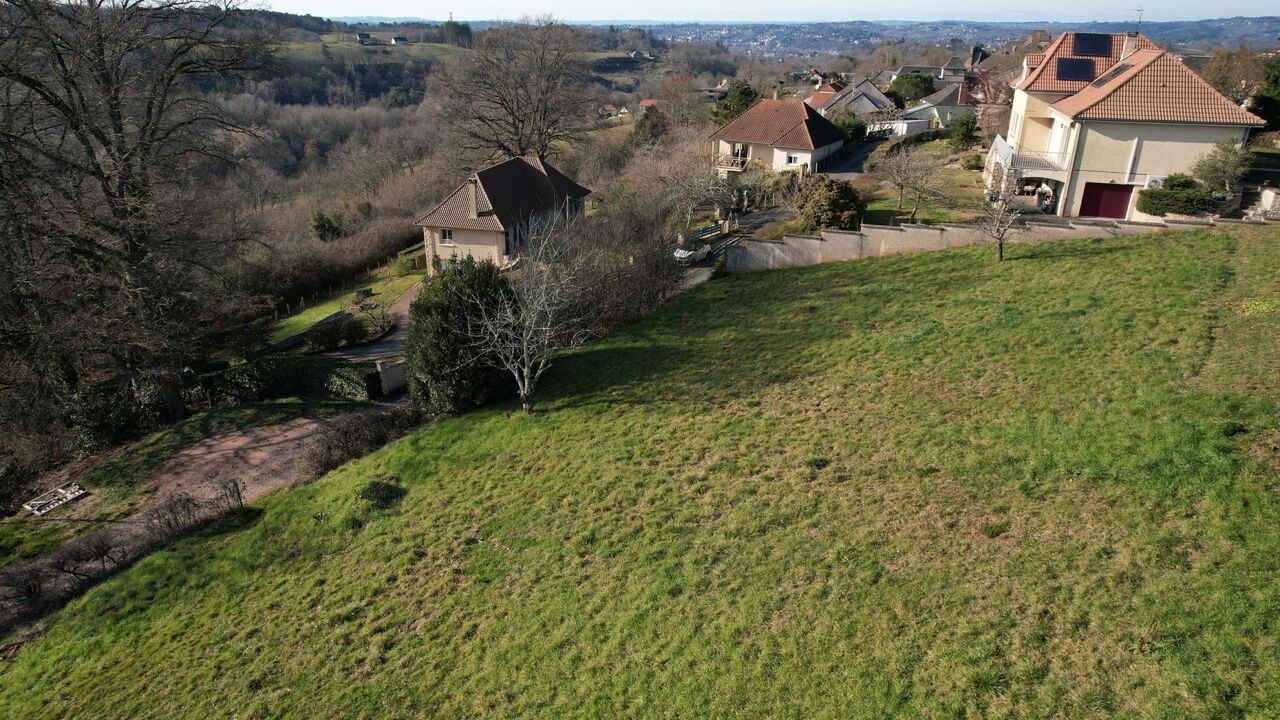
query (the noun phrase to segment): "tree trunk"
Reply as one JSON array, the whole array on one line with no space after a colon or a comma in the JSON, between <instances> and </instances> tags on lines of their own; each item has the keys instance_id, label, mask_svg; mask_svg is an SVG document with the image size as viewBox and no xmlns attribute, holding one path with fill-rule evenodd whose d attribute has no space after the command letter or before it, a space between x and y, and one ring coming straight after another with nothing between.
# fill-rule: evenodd
<instances>
[{"instance_id":1,"label":"tree trunk","mask_svg":"<svg viewBox=\"0 0 1280 720\"><path fill-rule=\"evenodd\" d=\"M186 409L181 394L180 388L177 382L166 378L159 383L161 393L168 417L171 421L176 422L186 418Z\"/></svg>"},{"instance_id":2,"label":"tree trunk","mask_svg":"<svg viewBox=\"0 0 1280 720\"><path fill-rule=\"evenodd\" d=\"M521 397L521 406L523 414L528 415L533 414L533 405L530 397L522 394Z\"/></svg>"},{"instance_id":3,"label":"tree trunk","mask_svg":"<svg viewBox=\"0 0 1280 720\"><path fill-rule=\"evenodd\" d=\"M996 244L997 246L997 262L1002 262L1004 258L1004 239L998 239Z\"/></svg>"},{"instance_id":4,"label":"tree trunk","mask_svg":"<svg viewBox=\"0 0 1280 720\"><path fill-rule=\"evenodd\" d=\"M903 204L905 193L905 188L900 188L898 198L897 205L897 209L901 209Z\"/></svg>"}]
</instances>

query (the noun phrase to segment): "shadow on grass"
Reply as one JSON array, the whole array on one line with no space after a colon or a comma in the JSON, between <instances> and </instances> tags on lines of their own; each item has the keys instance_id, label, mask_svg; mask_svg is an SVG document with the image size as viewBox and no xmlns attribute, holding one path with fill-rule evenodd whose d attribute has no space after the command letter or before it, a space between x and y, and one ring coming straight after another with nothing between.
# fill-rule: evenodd
<instances>
[{"instance_id":1,"label":"shadow on grass","mask_svg":"<svg viewBox=\"0 0 1280 720\"><path fill-rule=\"evenodd\" d=\"M1051 239L1029 243L1006 246L1006 261L1041 261L1109 255L1130 250L1133 245L1124 238L1098 238L1091 241L1089 245L1083 246L1077 243L1065 244L1057 243Z\"/></svg>"}]
</instances>

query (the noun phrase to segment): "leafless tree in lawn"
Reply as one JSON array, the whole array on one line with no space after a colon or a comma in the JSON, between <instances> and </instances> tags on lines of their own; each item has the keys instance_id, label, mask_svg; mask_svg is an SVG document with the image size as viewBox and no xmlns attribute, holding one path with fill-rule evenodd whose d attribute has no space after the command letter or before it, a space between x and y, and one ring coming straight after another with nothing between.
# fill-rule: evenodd
<instances>
[{"instance_id":1,"label":"leafless tree in lawn","mask_svg":"<svg viewBox=\"0 0 1280 720\"><path fill-rule=\"evenodd\" d=\"M907 194L929 185L930 181L927 176L937 171L935 159L908 146L903 146L889 153L876 164L874 173L897 191L897 209L901 209Z\"/></svg>"},{"instance_id":2,"label":"leafless tree in lawn","mask_svg":"<svg viewBox=\"0 0 1280 720\"><path fill-rule=\"evenodd\" d=\"M588 127L592 99L586 84L587 71L579 53L582 49L581 33L572 27L546 18L527 23L497 25L484 32L472 51L460 55L434 78L435 92L441 99L439 119L453 131L459 144L466 149L484 151L495 157L548 156L557 144L577 142Z\"/></svg>"},{"instance_id":3,"label":"leafless tree in lawn","mask_svg":"<svg viewBox=\"0 0 1280 720\"><path fill-rule=\"evenodd\" d=\"M909 220L912 224L916 222L919 209L923 202L930 200L937 201L945 199L945 192L949 179L942 172L945 165L945 159L940 157L921 152L912 152L910 164L914 166L910 174L911 182L907 190L913 200L913 204Z\"/></svg>"},{"instance_id":4,"label":"leafless tree in lawn","mask_svg":"<svg viewBox=\"0 0 1280 720\"><path fill-rule=\"evenodd\" d=\"M565 218L559 215L545 215L533 219L515 267L506 273L510 288L509 294L497 301L473 298L475 312L466 331L475 345L476 355L513 375L524 413L531 413L537 384L557 352L575 347L586 341L592 334L592 315L586 302L590 289L590 269L587 256L578 240L580 218Z\"/></svg>"},{"instance_id":5,"label":"leafless tree in lawn","mask_svg":"<svg viewBox=\"0 0 1280 720\"><path fill-rule=\"evenodd\" d=\"M974 222L978 229L996 244L997 262L1003 262L1005 242L1020 231L1021 210L1015 203L1015 197L1011 188L1011 183L1001 182L1001 178L993 178L992 185L983 200L979 201L975 207L977 217Z\"/></svg>"},{"instance_id":6,"label":"leafless tree in lawn","mask_svg":"<svg viewBox=\"0 0 1280 720\"><path fill-rule=\"evenodd\" d=\"M45 0L10 0L0 14L0 196L0 235L0 365L36 383L22 398L23 405L61 406L86 384L113 377L127 386L160 386L171 416L183 413L176 391L176 374L207 329L203 313L216 295L202 291L198 284L218 282L211 270L228 256L224 240L234 237L206 180L229 163L225 150L230 136L246 130L212 96L201 93L198 84L237 79L264 59L265 36L250 27L236 0L90 0L70 4Z\"/></svg>"}]
</instances>

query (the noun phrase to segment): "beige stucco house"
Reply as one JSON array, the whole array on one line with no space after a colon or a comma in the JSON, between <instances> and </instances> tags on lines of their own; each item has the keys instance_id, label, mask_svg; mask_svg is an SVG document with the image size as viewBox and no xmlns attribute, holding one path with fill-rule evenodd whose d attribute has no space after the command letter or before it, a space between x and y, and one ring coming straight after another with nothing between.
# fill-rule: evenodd
<instances>
[{"instance_id":1,"label":"beige stucco house","mask_svg":"<svg viewBox=\"0 0 1280 720\"><path fill-rule=\"evenodd\" d=\"M1067 33L1059 37L1044 52L1027 55L1021 76L1014 84L1014 98L1006 137L996 137L984 170L990 184L1002 178L1020 188L1037 189L1046 201L1043 206L1058 215L1142 219L1135 206L1139 190L1157 185L1168 174L1188 172L1196 160L1225 138L1243 143L1251 130L1265 123L1225 97L1179 60L1138 33Z\"/></svg>"},{"instance_id":2,"label":"beige stucco house","mask_svg":"<svg viewBox=\"0 0 1280 720\"><path fill-rule=\"evenodd\" d=\"M761 99L736 118L720 128L710 136L722 175L741 171L755 161L774 171L796 171L807 174L819 168L842 148L848 136L807 103L797 99Z\"/></svg>"},{"instance_id":3,"label":"beige stucco house","mask_svg":"<svg viewBox=\"0 0 1280 720\"><path fill-rule=\"evenodd\" d=\"M584 199L591 191L578 185L544 160L537 158L513 158L480 170L417 222L423 229L425 250L428 267L432 267L434 258L447 262L469 256L480 260L489 259L502 268L514 261L523 245L529 222L534 216L545 213L575 214L581 212Z\"/></svg>"}]
</instances>

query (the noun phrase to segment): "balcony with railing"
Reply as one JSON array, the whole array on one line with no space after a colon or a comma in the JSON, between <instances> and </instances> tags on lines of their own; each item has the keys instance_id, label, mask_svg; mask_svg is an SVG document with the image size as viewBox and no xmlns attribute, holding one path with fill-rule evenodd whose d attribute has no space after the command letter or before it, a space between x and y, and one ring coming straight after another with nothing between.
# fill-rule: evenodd
<instances>
[{"instance_id":1,"label":"balcony with railing","mask_svg":"<svg viewBox=\"0 0 1280 720\"><path fill-rule=\"evenodd\" d=\"M1019 171L1023 174L1030 172L1061 172L1067 170L1067 153L1061 152L1038 152L1025 149L1014 150L1002 136L997 136L992 146L992 150L1004 166Z\"/></svg>"},{"instance_id":2,"label":"balcony with railing","mask_svg":"<svg viewBox=\"0 0 1280 720\"><path fill-rule=\"evenodd\" d=\"M749 161L748 156L721 154L717 159L717 169L740 171L745 168Z\"/></svg>"}]
</instances>

